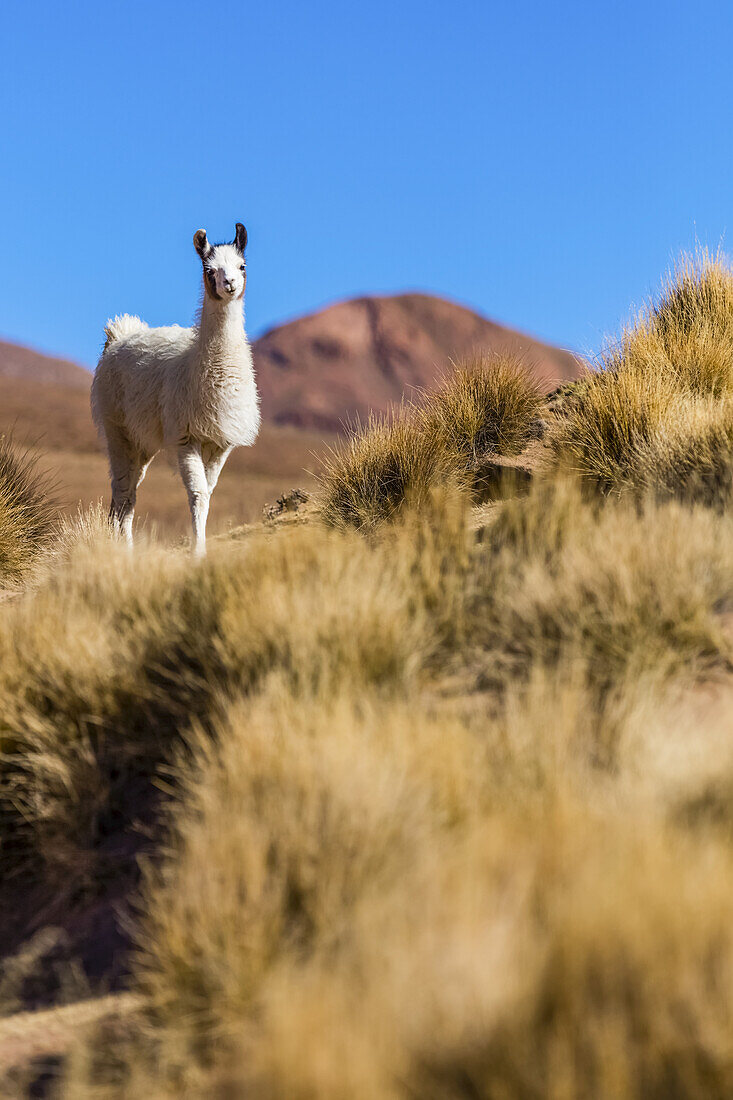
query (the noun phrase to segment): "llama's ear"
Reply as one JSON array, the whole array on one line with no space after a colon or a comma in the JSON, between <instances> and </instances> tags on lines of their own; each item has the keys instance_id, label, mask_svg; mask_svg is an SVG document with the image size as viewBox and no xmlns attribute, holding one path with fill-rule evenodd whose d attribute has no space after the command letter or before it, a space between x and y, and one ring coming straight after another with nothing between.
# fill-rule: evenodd
<instances>
[{"instance_id":1,"label":"llama's ear","mask_svg":"<svg viewBox=\"0 0 733 1100\"><path fill-rule=\"evenodd\" d=\"M233 243L241 254L244 254L248 239L247 231L244 225L238 222L236 225L235 237Z\"/></svg>"},{"instance_id":2,"label":"llama's ear","mask_svg":"<svg viewBox=\"0 0 733 1100\"><path fill-rule=\"evenodd\" d=\"M206 231L200 228L194 235L193 240L194 246L197 252L202 259L205 259L211 250L211 247L208 241Z\"/></svg>"}]
</instances>

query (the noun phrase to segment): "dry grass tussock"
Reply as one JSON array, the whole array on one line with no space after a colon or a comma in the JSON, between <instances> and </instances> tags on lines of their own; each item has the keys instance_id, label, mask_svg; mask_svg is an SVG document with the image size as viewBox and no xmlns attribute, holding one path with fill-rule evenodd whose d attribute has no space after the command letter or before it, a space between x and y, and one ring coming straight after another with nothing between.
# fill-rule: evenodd
<instances>
[{"instance_id":1,"label":"dry grass tussock","mask_svg":"<svg viewBox=\"0 0 733 1100\"><path fill-rule=\"evenodd\" d=\"M706 398L685 402L667 423L662 423L646 441L636 443L636 459L631 475L631 485L634 490L664 498L673 498L690 503L700 502L722 511L729 509L733 493L733 396L721 398Z\"/></svg>"},{"instance_id":2,"label":"dry grass tussock","mask_svg":"<svg viewBox=\"0 0 733 1100\"><path fill-rule=\"evenodd\" d=\"M324 518L335 527L351 526L367 530L395 517L407 500L417 509L422 506L434 487L448 478L451 472L446 454L438 437L423 432L414 409L404 406L389 416L371 418L364 426L356 425L345 440L339 442L325 456L321 475L321 508Z\"/></svg>"},{"instance_id":3,"label":"dry grass tussock","mask_svg":"<svg viewBox=\"0 0 733 1100\"><path fill-rule=\"evenodd\" d=\"M483 532L487 551L477 559L472 577L470 642L476 667L498 686L537 667L580 661L587 667L587 679L603 692L611 685L651 670L668 675L699 676L714 668L728 668L732 649L721 622L719 611L733 606L733 529L730 516L718 517L706 509L648 505L640 511L624 503L599 509L583 499L576 483L540 481L528 498L507 501L494 523Z\"/></svg>"},{"instance_id":4,"label":"dry grass tussock","mask_svg":"<svg viewBox=\"0 0 733 1100\"><path fill-rule=\"evenodd\" d=\"M723 256L700 252L694 257L684 257L669 276L660 295L599 361L600 372L590 374L565 404L551 438L559 465L572 469L604 491L652 492L724 507L730 497L731 441L733 430L733 272Z\"/></svg>"},{"instance_id":5,"label":"dry grass tussock","mask_svg":"<svg viewBox=\"0 0 733 1100\"><path fill-rule=\"evenodd\" d=\"M35 461L8 438L0 435L0 588L16 583L28 574L51 544L56 528L56 512L50 484L37 473Z\"/></svg>"},{"instance_id":6,"label":"dry grass tussock","mask_svg":"<svg viewBox=\"0 0 733 1100\"><path fill-rule=\"evenodd\" d=\"M684 255L667 278L660 297L650 310L647 323L650 334L659 340L675 375L683 385L698 393L717 397L733 392L733 273L727 260L721 253L711 254L706 249L699 249L695 256Z\"/></svg>"},{"instance_id":7,"label":"dry grass tussock","mask_svg":"<svg viewBox=\"0 0 733 1100\"><path fill-rule=\"evenodd\" d=\"M427 395L420 419L424 432L438 437L454 462L473 463L491 454L510 456L521 452L531 437L543 407L542 396L527 366L520 357L509 355L489 357L477 357L455 365L452 373L435 392Z\"/></svg>"},{"instance_id":8,"label":"dry grass tussock","mask_svg":"<svg viewBox=\"0 0 733 1100\"><path fill-rule=\"evenodd\" d=\"M495 355L459 363L437 391L427 396L420 406L403 406L391 416L372 420L356 429L327 455L321 475L322 515L332 525L369 529L397 515L405 503L420 508L436 487L452 483L470 485L472 468L492 454L513 455L521 451L533 435L544 402L537 386L520 358Z\"/></svg>"}]
</instances>

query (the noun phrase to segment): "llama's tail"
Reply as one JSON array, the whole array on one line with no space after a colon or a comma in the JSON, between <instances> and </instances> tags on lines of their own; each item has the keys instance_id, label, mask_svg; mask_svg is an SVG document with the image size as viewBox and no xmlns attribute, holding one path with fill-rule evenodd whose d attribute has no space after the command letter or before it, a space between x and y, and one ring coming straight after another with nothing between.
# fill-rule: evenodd
<instances>
[{"instance_id":1,"label":"llama's tail","mask_svg":"<svg viewBox=\"0 0 733 1100\"><path fill-rule=\"evenodd\" d=\"M126 314L117 316L113 319L108 321L104 329L106 338L104 349L105 350L115 341L125 338L148 328L148 325L136 316Z\"/></svg>"}]
</instances>

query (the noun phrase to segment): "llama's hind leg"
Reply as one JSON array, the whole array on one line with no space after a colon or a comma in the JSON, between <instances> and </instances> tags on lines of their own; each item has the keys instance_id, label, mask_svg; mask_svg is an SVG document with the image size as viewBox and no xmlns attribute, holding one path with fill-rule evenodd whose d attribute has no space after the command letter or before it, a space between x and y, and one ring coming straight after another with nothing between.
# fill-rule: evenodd
<instances>
[{"instance_id":1,"label":"llama's hind leg","mask_svg":"<svg viewBox=\"0 0 733 1100\"><path fill-rule=\"evenodd\" d=\"M191 443L180 446L178 452L179 469L187 492L192 521L193 533L192 552L198 557L206 554L205 539L205 532L210 496L201 448L198 444Z\"/></svg>"},{"instance_id":2,"label":"llama's hind leg","mask_svg":"<svg viewBox=\"0 0 733 1100\"><path fill-rule=\"evenodd\" d=\"M129 546L133 544L132 528L136 501L136 493L146 474L151 458L139 453L135 455L133 466L131 471L132 487L131 491L128 495L128 500L122 523L122 534Z\"/></svg>"},{"instance_id":3,"label":"llama's hind leg","mask_svg":"<svg viewBox=\"0 0 733 1100\"><path fill-rule=\"evenodd\" d=\"M133 541L132 529L136 500L136 491L145 474L149 459L140 455L123 432L115 428L106 431L110 464L112 497L109 516L114 531L123 537L128 546L132 547Z\"/></svg>"},{"instance_id":4,"label":"llama's hind leg","mask_svg":"<svg viewBox=\"0 0 733 1100\"><path fill-rule=\"evenodd\" d=\"M222 469L233 447L228 447L223 449L210 445L202 449L202 456L204 463L207 486L210 496L215 488Z\"/></svg>"}]
</instances>

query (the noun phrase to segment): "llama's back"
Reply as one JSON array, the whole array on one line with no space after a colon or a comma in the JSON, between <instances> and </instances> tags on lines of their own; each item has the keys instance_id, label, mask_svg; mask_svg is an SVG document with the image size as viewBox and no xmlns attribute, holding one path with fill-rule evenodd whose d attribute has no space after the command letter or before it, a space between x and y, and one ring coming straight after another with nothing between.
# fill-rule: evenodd
<instances>
[{"instance_id":1,"label":"llama's back","mask_svg":"<svg viewBox=\"0 0 733 1100\"><path fill-rule=\"evenodd\" d=\"M151 328L137 317L122 315L111 320L105 328L106 342L93 379L91 397L92 414L99 431L107 435L110 423L122 430L141 451L152 454L163 446L161 407L166 380L171 371L177 371L189 352L195 340L195 330L178 326Z\"/></svg>"}]
</instances>

